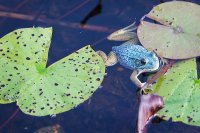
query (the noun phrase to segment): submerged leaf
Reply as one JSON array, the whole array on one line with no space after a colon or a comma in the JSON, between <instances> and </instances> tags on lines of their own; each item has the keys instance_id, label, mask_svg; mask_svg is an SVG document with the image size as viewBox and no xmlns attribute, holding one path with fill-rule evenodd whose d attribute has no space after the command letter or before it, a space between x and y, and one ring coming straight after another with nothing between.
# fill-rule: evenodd
<instances>
[{"instance_id":1,"label":"submerged leaf","mask_svg":"<svg viewBox=\"0 0 200 133\"><path fill-rule=\"evenodd\" d=\"M22 111L27 114L39 116L51 115L60 113L71 109L75 107L89 98L100 85L103 79L105 71L105 66L103 61L89 45L77 51L46 68L46 62L48 53L48 49L50 45L51 34L52 32L51 28L30 28L28 29L23 29L17 30L8 34L1 39L2 44L0 47L2 49L0 57L1 59L0 67L2 73L3 73L0 81L1 85L0 94L0 103L5 103L17 101L17 103Z\"/></svg>"},{"instance_id":2,"label":"submerged leaf","mask_svg":"<svg viewBox=\"0 0 200 133\"><path fill-rule=\"evenodd\" d=\"M163 109L162 110L158 112L158 115L166 120L170 119L171 117L173 121L181 121L188 124L193 125L200 126L200 117L199 119L200 111L200 106L199 102L200 92L200 85L194 83L196 82L197 76L196 63L195 59L191 59L189 60L181 61L173 65L172 67L167 74L157 80L156 84L153 84L152 88L153 90L152 94L153 93L155 93L163 97L165 105Z\"/></svg>"},{"instance_id":3,"label":"submerged leaf","mask_svg":"<svg viewBox=\"0 0 200 133\"><path fill-rule=\"evenodd\" d=\"M185 59L200 56L200 28L199 24L200 20L200 7L199 5L188 2L178 1L171 1L173 2L168 2L158 5L151 10L146 16L147 17L160 23L161 24L154 24L149 22L143 21L141 23L139 27L138 28L137 33L140 41L143 46L149 50L154 51L161 57L172 59Z\"/></svg>"},{"instance_id":4,"label":"submerged leaf","mask_svg":"<svg viewBox=\"0 0 200 133\"><path fill-rule=\"evenodd\" d=\"M34 132L35 133L65 133L65 132L62 126L58 124L55 124L55 125L44 127L41 128Z\"/></svg>"}]
</instances>

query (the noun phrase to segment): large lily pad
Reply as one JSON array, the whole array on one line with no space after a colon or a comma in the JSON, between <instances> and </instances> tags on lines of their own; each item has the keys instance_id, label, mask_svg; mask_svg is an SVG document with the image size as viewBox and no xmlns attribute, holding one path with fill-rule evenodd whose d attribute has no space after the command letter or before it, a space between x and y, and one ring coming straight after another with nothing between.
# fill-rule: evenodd
<instances>
[{"instance_id":1,"label":"large lily pad","mask_svg":"<svg viewBox=\"0 0 200 133\"><path fill-rule=\"evenodd\" d=\"M0 103L8 103L16 101L20 108L23 112L32 115L41 116L57 114L71 109L75 107L81 103L89 98L100 85L103 79L105 71L105 66L103 61L89 45L77 51L46 68L46 62L48 54L48 51L50 44L52 29L50 28L28 28L26 29L20 29L10 33L0 39L1 44L0 49L1 49L0 56L1 61L0 66L1 74L0 81L1 85L0 94Z\"/></svg>"},{"instance_id":2,"label":"large lily pad","mask_svg":"<svg viewBox=\"0 0 200 133\"><path fill-rule=\"evenodd\" d=\"M50 45L51 40L52 30L51 28L45 28L47 29L41 28L30 28L25 29L20 29L12 32L6 35L0 39L0 69L1 73L0 80L0 103L8 103L16 101L16 100L19 96L19 92L23 85L24 84L34 78L35 78L35 73L37 73L41 70L46 68L46 63L48 54L48 50Z\"/></svg>"},{"instance_id":3,"label":"large lily pad","mask_svg":"<svg viewBox=\"0 0 200 133\"><path fill-rule=\"evenodd\" d=\"M190 60L178 62L171 68L167 74L157 80L156 84L155 85L154 83L152 87L153 91L152 93L155 93L163 97L165 106L158 113L159 116L162 117L167 120L171 117L173 121L179 121L192 125L200 126L200 106L199 102L200 92L200 85L195 83L196 79L197 81L197 76L196 63L195 59L190 59Z\"/></svg>"},{"instance_id":4,"label":"large lily pad","mask_svg":"<svg viewBox=\"0 0 200 133\"><path fill-rule=\"evenodd\" d=\"M199 5L188 2L178 1L174 1L170 2L167 2L156 6L145 16L147 17L160 23L161 24L156 24L144 21L140 21L142 22L138 28L137 33L140 41L143 46L149 50L154 51L161 57L173 59L183 59L190 58L198 56L200 56L200 28L199 24L200 20L200 7Z\"/></svg>"}]
</instances>

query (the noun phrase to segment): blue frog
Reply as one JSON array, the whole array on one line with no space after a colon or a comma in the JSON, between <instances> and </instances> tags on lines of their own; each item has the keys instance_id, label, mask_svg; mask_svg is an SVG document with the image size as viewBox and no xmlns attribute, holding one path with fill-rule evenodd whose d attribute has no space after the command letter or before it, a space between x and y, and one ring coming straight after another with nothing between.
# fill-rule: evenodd
<instances>
[{"instance_id":1,"label":"blue frog","mask_svg":"<svg viewBox=\"0 0 200 133\"><path fill-rule=\"evenodd\" d=\"M149 51L140 45L139 44L138 46L139 42L137 35L134 31L137 27L136 28L135 23L132 24L122 29L116 31L107 37L109 40L122 41L126 41L126 42L119 46L113 46L111 51L108 56L102 51L97 51L98 54L102 57L104 61L106 66L112 66L116 64L118 62L123 66L126 68L133 70L133 72L130 77L131 81L141 88L145 86L146 82L142 83L141 82L138 78L138 77L141 73L148 72L153 72L158 71L160 67L163 63L160 59L153 51Z\"/></svg>"}]
</instances>

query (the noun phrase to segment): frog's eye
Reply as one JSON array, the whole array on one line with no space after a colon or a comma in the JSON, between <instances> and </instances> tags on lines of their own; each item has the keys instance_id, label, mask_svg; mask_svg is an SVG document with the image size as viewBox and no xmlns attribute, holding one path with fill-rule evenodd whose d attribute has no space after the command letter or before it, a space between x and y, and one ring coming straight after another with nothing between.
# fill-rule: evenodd
<instances>
[{"instance_id":1,"label":"frog's eye","mask_svg":"<svg viewBox=\"0 0 200 133\"><path fill-rule=\"evenodd\" d=\"M142 63L140 64L145 65L146 64L146 60L144 59L143 59L139 61Z\"/></svg>"}]
</instances>

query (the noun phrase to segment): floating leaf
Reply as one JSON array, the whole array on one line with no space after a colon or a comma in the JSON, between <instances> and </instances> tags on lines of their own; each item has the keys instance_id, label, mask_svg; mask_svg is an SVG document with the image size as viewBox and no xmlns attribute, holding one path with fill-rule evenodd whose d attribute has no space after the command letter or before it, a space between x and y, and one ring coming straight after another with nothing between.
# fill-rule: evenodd
<instances>
[{"instance_id":1,"label":"floating leaf","mask_svg":"<svg viewBox=\"0 0 200 133\"><path fill-rule=\"evenodd\" d=\"M199 5L188 2L178 1L174 1L170 2L167 2L156 6L146 15L147 17L156 21L160 23L161 24L155 24L148 22L144 21L140 21L142 22L138 28L137 33L140 41L143 46L149 50L154 51L161 57L173 59L183 59L190 58L198 56L200 56L200 28L199 24L200 20L200 7Z\"/></svg>"},{"instance_id":2,"label":"floating leaf","mask_svg":"<svg viewBox=\"0 0 200 133\"><path fill-rule=\"evenodd\" d=\"M87 46L77 51L46 68L46 63L51 36L52 28L30 28L28 29L23 29L17 30L8 34L1 39L2 45L0 49L2 49L0 57L2 61L0 67L2 74L1 78L0 83L6 86L1 87L0 91L0 95L1 103L6 103L16 101L20 108L23 112L31 115L42 116L52 114L57 114L71 109L75 107L84 101L87 100L100 85L103 79L105 70L105 66L102 59L89 46Z\"/></svg>"},{"instance_id":3,"label":"floating leaf","mask_svg":"<svg viewBox=\"0 0 200 133\"><path fill-rule=\"evenodd\" d=\"M153 92L151 93L155 93L163 97L165 105L163 109L157 113L161 117L162 117L167 120L167 119L172 118L173 121L181 121L188 124L193 125L200 126L200 106L199 102L200 92L200 85L194 83L196 82L197 76L196 63L195 59L191 59L189 60L181 61L173 65L172 67L167 74L161 77L157 80L156 84L153 84L152 89L153 87Z\"/></svg>"},{"instance_id":4,"label":"floating leaf","mask_svg":"<svg viewBox=\"0 0 200 133\"><path fill-rule=\"evenodd\" d=\"M36 77L35 73L37 73L46 67L46 62L48 54L48 50L49 48L52 31L52 29L50 28L29 28L25 29L20 29L12 32L6 35L0 39L0 69L1 73L0 80L0 103L8 103L16 101L16 100L19 96L19 92L22 87L29 81Z\"/></svg>"}]
</instances>

